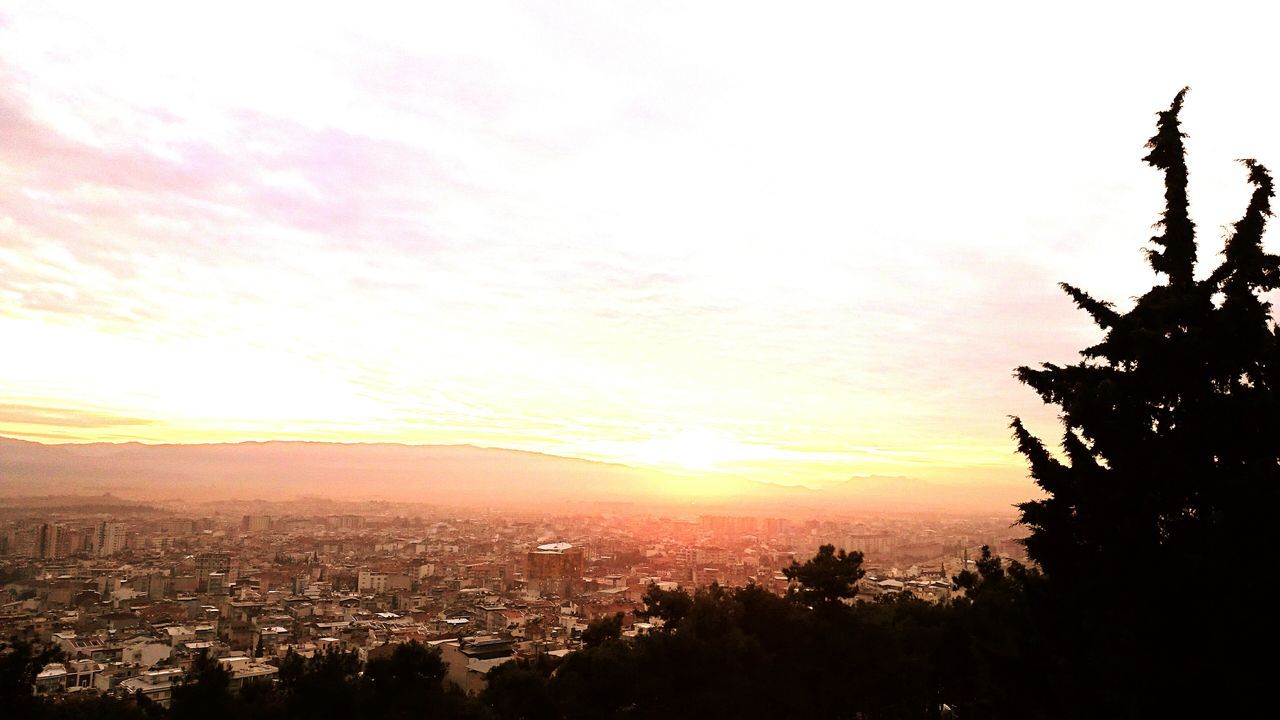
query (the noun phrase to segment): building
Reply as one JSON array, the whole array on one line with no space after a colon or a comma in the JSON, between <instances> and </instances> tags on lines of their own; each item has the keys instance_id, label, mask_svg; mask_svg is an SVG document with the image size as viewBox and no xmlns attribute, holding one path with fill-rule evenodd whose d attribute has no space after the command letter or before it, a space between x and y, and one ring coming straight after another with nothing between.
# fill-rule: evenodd
<instances>
[{"instance_id":1,"label":"building","mask_svg":"<svg viewBox=\"0 0 1280 720\"><path fill-rule=\"evenodd\" d=\"M59 524L46 523L40 526L38 552L39 558L52 559L67 556L69 548L68 535L66 528Z\"/></svg>"},{"instance_id":2,"label":"building","mask_svg":"<svg viewBox=\"0 0 1280 720\"><path fill-rule=\"evenodd\" d=\"M209 592L210 576L215 573L220 573L223 577L218 579L224 586L234 582L233 563L230 553L224 552L206 552L195 555L197 587L197 592Z\"/></svg>"},{"instance_id":3,"label":"building","mask_svg":"<svg viewBox=\"0 0 1280 720\"><path fill-rule=\"evenodd\" d=\"M399 589L410 589L410 579L407 573L385 572L362 569L358 572L357 583L357 591L363 593L381 593Z\"/></svg>"},{"instance_id":4,"label":"building","mask_svg":"<svg viewBox=\"0 0 1280 720\"><path fill-rule=\"evenodd\" d=\"M362 529L367 525L364 516L354 515L341 515L329 518L329 524L338 529Z\"/></svg>"},{"instance_id":5,"label":"building","mask_svg":"<svg viewBox=\"0 0 1280 720\"><path fill-rule=\"evenodd\" d=\"M49 694L79 688L89 688L94 686L94 682L98 674L104 670L103 665L90 659L69 660L63 663L49 663L36 676L34 691L38 694Z\"/></svg>"},{"instance_id":6,"label":"building","mask_svg":"<svg viewBox=\"0 0 1280 720\"><path fill-rule=\"evenodd\" d=\"M273 518L269 515L245 515L242 520L241 526L242 530L249 532L268 532L272 530L273 526Z\"/></svg>"},{"instance_id":7,"label":"building","mask_svg":"<svg viewBox=\"0 0 1280 720\"><path fill-rule=\"evenodd\" d=\"M141 636L126 641L122 644L121 653L121 658L123 662L149 669L161 661L170 659L174 649L168 644L147 636Z\"/></svg>"},{"instance_id":8,"label":"building","mask_svg":"<svg viewBox=\"0 0 1280 720\"><path fill-rule=\"evenodd\" d=\"M126 544L126 529L124 523L103 521L98 525L92 539L93 554L99 557L105 557L113 555L124 549Z\"/></svg>"},{"instance_id":9,"label":"building","mask_svg":"<svg viewBox=\"0 0 1280 720\"><path fill-rule=\"evenodd\" d=\"M585 563L585 555L583 547L561 542L541 545L529 552L527 559L527 579L529 589L541 596L553 595L568 596L574 594L581 586Z\"/></svg>"},{"instance_id":10,"label":"building","mask_svg":"<svg viewBox=\"0 0 1280 720\"><path fill-rule=\"evenodd\" d=\"M161 522L159 527L162 534L169 535L189 535L195 532L195 521L188 519L169 519Z\"/></svg>"},{"instance_id":11,"label":"building","mask_svg":"<svg viewBox=\"0 0 1280 720\"><path fill-rule=\"evenodd\" d=\"M119 687L124 693L144 696L161 707L169 709L172 699L172 692L175 685L179 684L184 676L184 670L177 668L165 668L142 672L138 676L121 681Z\"/></svg>"},{"instance_id":12,"label":"building","mask_svg":"<svg viewBox=\"0 0 1280 720\"><path fill-rule=\"evenodd\" d=\"M205 579L206 583L205 592L211 595L227 595L229 592L229 586L226 573L218 572L211 572Z\"/></svg>"},{"instance_id":13,"label":"building","mask_svg":"<svg viewBox=\"0 0 1280 720\"><path fill-rule=\"evenodd\" d=\"M6 537L6 554L12 557L34 558L39 556L40 540L40 525L33 526L21 524L10 530Z\"/></svg>"},{"instance_id":14,"label":"building","mask_svg":"<svg viewBox=\"0 0 1280 720\"><path fill-rule=\"evenodd\" d=\"M235 656L219 659L219 665L230 674L229 691L237 692L247 685L259 683L270 683L278 673L278 668L246 656Z\"/></svg>"},{"instance_id":15,"label":"building","mask_svg":"<svg viewBox=\"0 0 1280 720\"><path fill-rule=\"evenodd\" d=\"M477 694L483 691L487 682L487 674L494 668L515 658L512 640L494 636L472 636L438 644L442 658L447 664L447 679L468 694Z\"/></svg>"}]
</instances>

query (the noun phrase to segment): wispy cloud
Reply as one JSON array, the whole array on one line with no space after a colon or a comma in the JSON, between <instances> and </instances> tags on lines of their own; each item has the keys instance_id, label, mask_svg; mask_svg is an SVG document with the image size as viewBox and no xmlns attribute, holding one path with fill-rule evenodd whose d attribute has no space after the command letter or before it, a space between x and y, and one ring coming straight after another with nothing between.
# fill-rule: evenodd
<instances>
[{"instance_id":1,"label":"wispy cloud","mask_svg":"<svg viewBox=\"0 0 1280 720\"><path fill-rule=\"evenodd\" d=\"M43 426L67 428L100 429L155 424L152 420L81 408L49 407L26 405L0 404L0 423L28 426Z\"/></svg>"}]
</instances>

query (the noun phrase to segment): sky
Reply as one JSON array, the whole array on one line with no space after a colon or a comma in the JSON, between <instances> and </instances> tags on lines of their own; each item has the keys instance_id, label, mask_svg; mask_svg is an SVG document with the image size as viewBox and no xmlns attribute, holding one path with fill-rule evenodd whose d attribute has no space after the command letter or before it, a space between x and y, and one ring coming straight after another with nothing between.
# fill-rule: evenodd
<instances>
[{"instance_id":1,"label":"sky","mask_svg":"<svg viewBox=\"0 0 1280 720\"><path fill-rule=\"evenodd\" d=\"M272 439L477 444L612 461L700 476L722 474L818 488L867 474L963 483L1027 482L1007 426L1014 413L1045 437L1058 436L1055 414L1012 377L1017 365L1070 361L1099 335L1054 284L1066 280L1123 305L1155 281L1141 254L1161 205L1161 176L1140 162L1157 112L1186 84L1192 203L1206 261L1221 249L1222 226L1239 218L1250 191L1236 157L1280 164L1280 90L1275 89L1277 9L1233 4L904 4L872 9L861 3L299 3L0 3L0 435L44 442L211 442Z\"/></svg>"}]
</instances>

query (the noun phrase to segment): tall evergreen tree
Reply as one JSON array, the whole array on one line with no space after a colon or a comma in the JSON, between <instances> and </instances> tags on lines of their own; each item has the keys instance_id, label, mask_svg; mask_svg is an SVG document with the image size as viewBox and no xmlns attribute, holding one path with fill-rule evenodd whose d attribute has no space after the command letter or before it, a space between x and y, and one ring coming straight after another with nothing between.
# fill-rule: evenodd
<instances>
[{"instance_id":1,"label":"tall evergreen tree","mask_svg":"<svg viewBox=\"0 0 1280 720\"><path fill-rule=\"evenodd\" d=\"M1018 368L1017 376L1046 402L1061 407L1063 460L1057 457L1015 417L1012 424L1019 451L1028 459L1032 475L1047 497L1020 505L1022 523L1029 527L1027 554L1043 568L1050 593L1077 621L1061 626L1075 632L1088 623L1084 638L1105 635L1110 643L1128 644L1124 651L1107 648L1116 664L1136 653L1159 655L1139 684L1158 689L1219 674L1245 625L1225 620L1224 598L1263 591L1256 553L1271 546L1267 521L1280 500L1280 372L1276 323L1264 294L1280 286L1280 259L1264 251L1262 241L1274 192L1271 174L1255 160L1242 161L1254 190L1243 217L1230 228L1218 267L1197 279L1195 226L1190 217L1184 139L1179 120L1186 89L1160 115L1145 161L1165 174L1165 207L1147 260L1162 279L1124 312L1072 285L1061 286L1104 332L1103 341L1082 351L1076 364ZM1249 617L1252 624L1260 622L1274 635L1270 612ZM1178 633L1180 623L1195 622L1195 634Z\"/></svg>"}]
</instances>

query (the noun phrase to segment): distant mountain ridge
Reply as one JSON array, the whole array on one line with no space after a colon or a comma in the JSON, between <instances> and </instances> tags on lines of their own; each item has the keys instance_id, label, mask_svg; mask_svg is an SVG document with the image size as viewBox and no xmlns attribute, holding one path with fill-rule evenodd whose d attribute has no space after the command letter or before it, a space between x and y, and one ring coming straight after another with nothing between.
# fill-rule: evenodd
<instances>
[{"instance_id":1,"label":"distant mountain ridge","mask_svg":"<svg viewBox=\"0 0 1280 720\"><path fill-rule=\"evenodd\" d=\"M900 509L1007 510L1009 504L1023 498L903 478L853 478L824 491L718 476L714 481L719 492L712 496L675 492L708 480L617 464L524 451L460 445L421 445L278 441L207 444L46 444L0 437L0 496L82 493L150 500L291 499L306 495L348 500L370 499L419 502L449 506L563 508L593 503L633 503L641 505L701 504L757 508L815 507L827 510Z\"/></svg>"}]
</instances>

